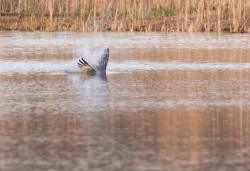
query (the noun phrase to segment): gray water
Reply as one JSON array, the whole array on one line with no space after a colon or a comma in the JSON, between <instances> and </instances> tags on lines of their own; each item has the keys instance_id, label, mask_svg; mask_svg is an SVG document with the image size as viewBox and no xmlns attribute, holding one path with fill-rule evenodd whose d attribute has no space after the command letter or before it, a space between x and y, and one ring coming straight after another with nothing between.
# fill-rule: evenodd
<instances>
[{"instance_id":1,"label":"gray water","mask_svg":"<svg viewBox=\"0 0 250 171\"><path fill-rule=\"evenodd\" d=\"M66 32L57 33L29 32L0 32L0 170L7 171L87 171L99 171L103 170L112 171L205 171L243 171L250 170L250 38L250 34L225 34L143 33L88 33ZM110 59L106 74L89 75L80 73L76 63L80 56L93 55L99 53L104 47L110 47Z\"/></svg>"}]
</instances>

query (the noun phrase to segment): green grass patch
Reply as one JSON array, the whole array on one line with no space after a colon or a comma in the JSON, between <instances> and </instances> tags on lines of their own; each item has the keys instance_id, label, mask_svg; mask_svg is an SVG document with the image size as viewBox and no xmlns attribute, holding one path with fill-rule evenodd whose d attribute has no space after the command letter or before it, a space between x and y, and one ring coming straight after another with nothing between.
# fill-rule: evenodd
<instances>
[{"instance_id":1,"label":"green grass patch","mask_svg":"<svg viewBox=\"0 0 250 171\"><path fill-rule=\"evenodd\" d=\"M175 9L171 7L164 7L166 8L161 8L157 10L150 10L147 15L147 17L151 17L166 16L171 16L175 15Z\"/></svg>"}]
</instances>

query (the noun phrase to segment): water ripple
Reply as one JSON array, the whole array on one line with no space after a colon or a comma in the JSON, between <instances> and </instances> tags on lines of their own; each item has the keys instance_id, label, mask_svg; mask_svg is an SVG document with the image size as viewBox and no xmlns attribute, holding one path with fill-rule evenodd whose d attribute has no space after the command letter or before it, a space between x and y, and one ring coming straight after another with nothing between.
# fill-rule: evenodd
<instances>
[{"instance_id":1,"label":"water ripple","mask_svg":"<svg viewBox=\"0 0 250 171\"><path fill-rule=\"evenodd\" d=\"M250 70L250 63L232 63L226 62L206 63L193 63L173 61L167 62L162 62L142 61L138 61L128 60L130 61L114 62L110 62L107 69L107 73L127 72L142 71L157 71L161 70L172 71L185 71L189 70L193 71L220 70ZM42 72L53 73L68 71L77 72L79 70L76 64L78 60L74 60L66 61L0 61L0 74L7 73L31 73Z\"/></svg>"},{"instance_id":2,"label":"water ripple","mask_svg":"<svg viewBox=\"0 0 250 171\"><path fill-rule=\"evenodd\" d=\"M250 49L250 43L249 34L198 34L176 33L111 33L107 34L103 33L70 33L66 32L58 33L47 33L39 32L39 34L35 33L28 33L10 32L12 33L1 32L0 37L0 51L3 51L11 47L11 52L7 52L5 53L18 54L22 53L27 54L32 54L36 53L39 54L49 50L50 52L55 54L64 49L64 53L69 54L73 51L77 52L85 48L95 49L99 49L105 46L112 47L113 53L135 49L143 49L143 51L156 49L160 50L173 49L234 49Z\"/></svg>"}]
</instances>

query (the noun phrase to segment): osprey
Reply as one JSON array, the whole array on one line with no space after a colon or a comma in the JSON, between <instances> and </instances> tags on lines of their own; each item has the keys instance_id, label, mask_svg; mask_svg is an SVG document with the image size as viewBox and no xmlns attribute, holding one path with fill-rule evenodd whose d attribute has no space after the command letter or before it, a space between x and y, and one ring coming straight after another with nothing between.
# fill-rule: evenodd
<instances>
[{"instance_id":1,"label":"osprey","mask_svg":"<svg viewBox=\"0 0 250 171\"><path fill-rule=\"evenodd\" d=\"M79 59L78 66L79 67L81 71L88 72L93 72L97 71L102 72L106 71L107 63L108 65L109 55L109 48L106 48L102 53L97 55L98 56L93 56Z\"/></svg>"}]
</instances>

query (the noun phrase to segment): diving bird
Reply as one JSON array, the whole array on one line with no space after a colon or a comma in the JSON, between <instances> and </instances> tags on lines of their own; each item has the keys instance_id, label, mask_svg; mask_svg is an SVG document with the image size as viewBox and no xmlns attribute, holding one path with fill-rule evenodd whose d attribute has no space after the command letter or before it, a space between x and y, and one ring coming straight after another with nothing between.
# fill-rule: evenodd
<instances>
[{"instance_id":1,"label":"diving bird","mask_svg":"<svg viewBox=\"0 0 250 171\"><path fill-rule=\"evenodd\" d=\"M95 72L97 71L102 72L106 71L107 63L108 65L109 55L109 48L106 48L102 53L97 55L98 56L93 56L79 59L78 66L79 67L81 71L88 72Z\"/></svg>"}]
</instances>

